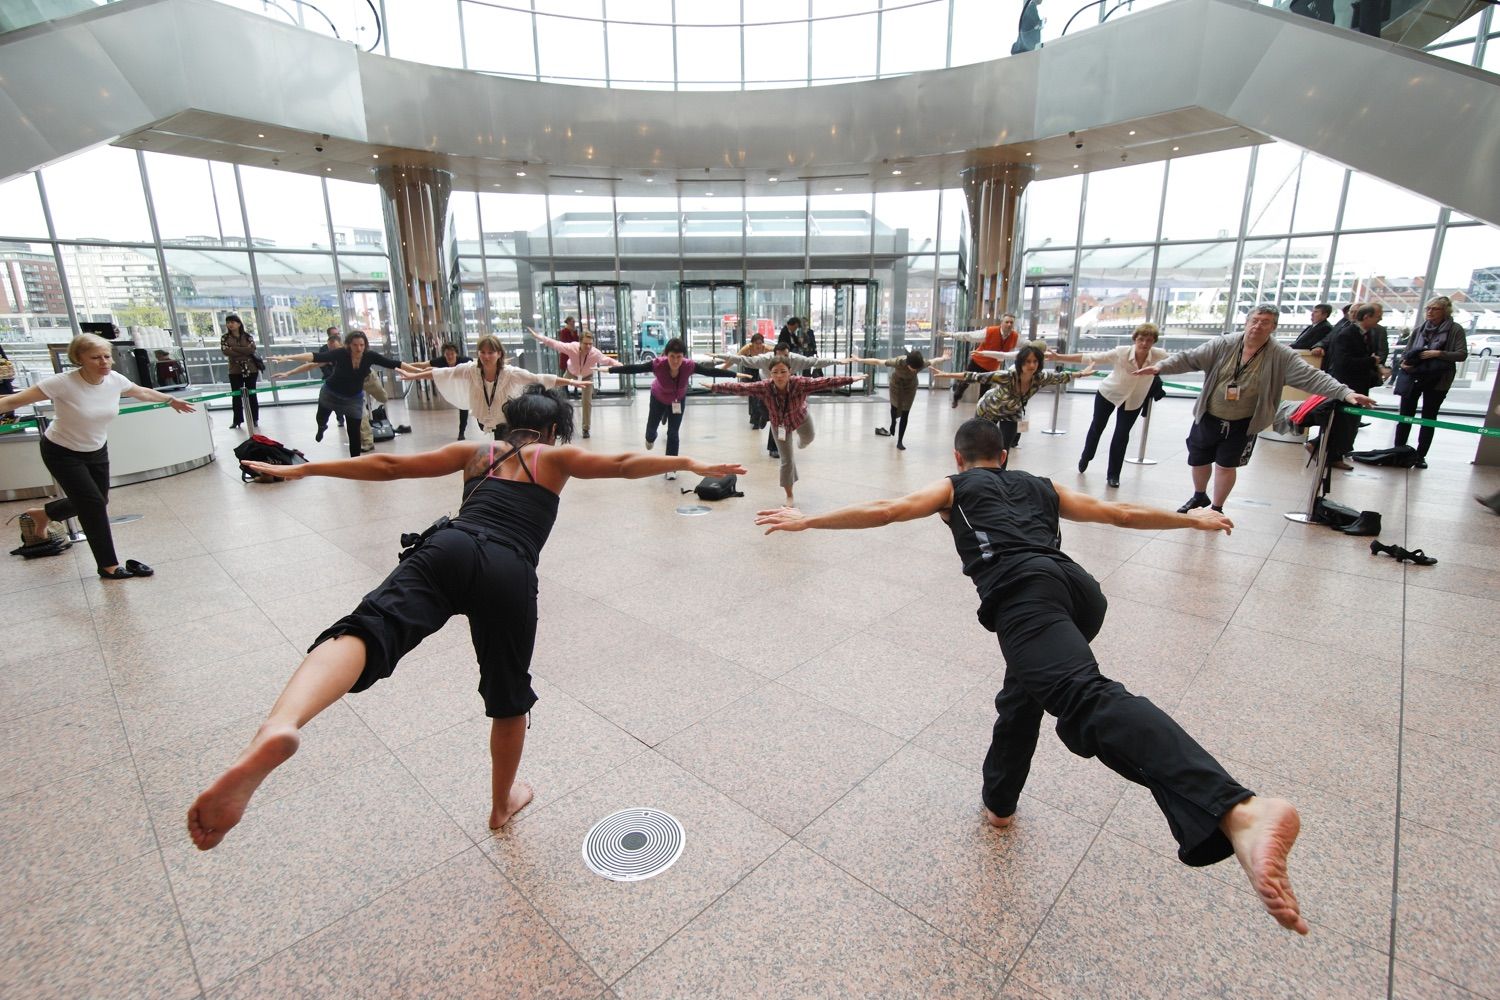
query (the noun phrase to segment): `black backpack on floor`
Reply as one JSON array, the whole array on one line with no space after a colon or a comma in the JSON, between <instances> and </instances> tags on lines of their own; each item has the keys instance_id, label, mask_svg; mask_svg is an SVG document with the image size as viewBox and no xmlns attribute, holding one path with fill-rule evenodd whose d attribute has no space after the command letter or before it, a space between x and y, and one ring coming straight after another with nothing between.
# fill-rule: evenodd
<instances>
[{"instance_id":1,"label":"black backpack on floor","mask_svg":"<svg viewBox=\"0 0 1500 1000\"><path fill-rule=\"evenodd\" d=\"M271 438L261 435L254 435L234 448L235 455L239 463L243 482L277 482L284 481L277 477L252 473L244 467L243 463L249 461L280 465L294 465L308 463L305 455L299 451L288 448Z\"/></svg>"},{"instance_id":2,"label":"black backpack on floor","mask_svg":"<svg viewBox=\"0 0 1500 1000\"><path fill-rule=\"evenodd\" d=\"M737 475L731 474L727 476L702 479L696 487L689 489L680 489L681 494L695 493L699 499L713 501L721 500L732 497L742 497L744 494L736 489L737 483Z\"/></svg>"},{"instance_id":3,"label":"black backpack on floor","mask_svg":"<svg viewBox=\"0 0 1500 1000\"><path fill-rule=\"evenodd\" d=\"M1404 468L1413 468L1420 459L1419 451L1408 445L1401 445L1390 448L1352 453L1347 457L1363 464Z\"/></svg>"},{"instance_id":4,"label":"black backpack on floor","mask_svg":"<svg viewBox=\"0 0 1500 1000\"><path fill-rule=\"evenodd\" d=\"M397 434L397 430L388 418L386 409L383 405L374 408L370 415L370 429L374 441L380 442L393 440Z\"/></svg>"}]
</instances>

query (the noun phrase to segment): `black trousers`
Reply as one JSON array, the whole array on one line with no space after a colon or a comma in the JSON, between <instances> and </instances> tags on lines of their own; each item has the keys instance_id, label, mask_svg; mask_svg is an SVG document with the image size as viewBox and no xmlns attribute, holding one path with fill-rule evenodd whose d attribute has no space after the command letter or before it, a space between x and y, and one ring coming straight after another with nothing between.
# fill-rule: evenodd
<instances>
[{"instance_id":1,"label":"black trousers","mask_svg":"<svg viewBox=\"0 0 1500 1000\"><path fill-rule=\"evenodd\" d=\"M1416 416L1420 400L1421 418L1433 420L1438 418L1441 406L1447 395L1447 388L1439 389L1427 388L1400 397L1399 411L1402 416ZM1431 446L1435 431L1433 427L1423 426L1418 431L1418 452L1424 459ZM1395 444L1399 446L1407 444L1413 424L1399 423L1395 433Z\"/></svg>"},{"instance_id":2,"label":"black trousers","mask_svg":"<svg viewBox=\"0 0 1500 1000\"><path fill-rule=\"evenodd\" d=\"M1093 460L1104 429L1112 413L1116 415L1116 426L1110 444L1106 478L1118 480L1122 471L1130 434L1142 408L1127 410L1112 403L1101 394L1096 393L1092 421L1086 435L1084 448L1079 460L1085 463Z\"/></svg>"},{"instance_id":3,"label":"black trousers","mask_svg":"<svg viewBox=\"0 0 1500 1000\"><path fill-rule=\"evenodd\" d=\"M661 402L651 395L645 437L648 442L655 442L659 424L665 422L667 426L665 454L675 456L679 454L680 438L680 428L684 414L682 409L674 413L672 404Z\"/></svg>"},{"instance_id":4,"label":"black trousers","mask_svg":"<svg viewBox=\"0 0 1500 1000\"><path fill-rule=\"evenodd\" d=\"M892 404L890 408L891 420L890 432L897 437L897 444L904 443L904 435L907 429L909 421L909 410L901 410Z\"/></svg>"},{"instance_id":5,"label":"black trousers","mask_svg":"<svg viewBox=\"0 0 1500 1000\"><path fill-rule=\"evenodd\" d=\"M458 437L462 438L466 435L466 430L469 420L469 411L466 409L460 409L458 412Z\"/></svg>"},{"instance_id":6,"label":"black trousers","mask_svg":"<svg viewBox=\"0 0 1500 1000\"><path fill-rule=\"evenodd\" d=\"M46 503L45 508L48 519L57 521L76 516L86 537L98 569L118 565L107 510L110 474L107 445L93 452L77 452L52 442L44 436L41 440L41 455L44 465L63 491L64 498Z\"/></svg>"},{"instance_id":7,"label":"black trousers","mask_svg":"<svg viewBox=\"0 0 1500 1000\"><path fill-rule=\"evenodd\" d=\"M229 384L232 391L247 390L255 390L258 378L258 374L241 375L230 372L229 379ZM244 396L237 394L232 399L233 424L238 425L243 422L244 414ZM250 411L253 420L257 422L259 418L258 401L258 395L248 395Z\"/></svg>"},{"instance_id":8,"label":"black trousers","mask_svg":"<svg viewBox=\"0 0 1500 1000\"><path fill-rule=\"evenodd\" d=\"M953 387L953 405L956 406L963 398L970 383L963 380L955 380ZM983 372L987 370L978 365L975 359L971 357L966 365L965 372Z\"/></svg>"},{"instance_id":9,"label":"black trousers","mask_svg":"<svg viewBox=\"0 0 1500 1000\"><path fill-rule=\"evenodd\" d=\"M986 600L1006 663L1005 683L995 700L998 717L983 768L983 802L997 816L1013 815L1029 770L1044 712L1057 718L1056 733L1073 754L1096 758L1126 779L1149 789L1167 820L1183 863L1199 867L1230 857L1233 848L1217 825L1232 806L1254 794L1233 780L1216 760L1161 709L1101 675L1089 644L1103 624L1107 603L1096 581L1077 565L1042 557L1023 562L1004 593Z\"/></svg>"}]
</instances>

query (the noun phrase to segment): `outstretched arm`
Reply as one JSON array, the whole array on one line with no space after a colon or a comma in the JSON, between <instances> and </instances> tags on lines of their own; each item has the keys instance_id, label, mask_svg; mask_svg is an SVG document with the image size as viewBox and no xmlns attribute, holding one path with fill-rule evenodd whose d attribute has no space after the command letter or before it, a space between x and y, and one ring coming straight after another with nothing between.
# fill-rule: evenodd
<instances>
[{"instance_id":1,"label":"outstretched arm","mask_svg":"<svg viewBox=\"0 0 1500 1000\"><path fill-rule=\"evenodd\" d=\"M123 391L121 394L144 402L165 403L178 412L188 413L195 412L195 408L191 403L184 399L166 394L145 386L135 385Z\"/></svg>"},{"instance_id":2,"label":"outstretched arm","mask_svg":"<svg viewBox=\"0 0 1500 1000\"><path fill-rule=\"evenodd\" d=\"M271 378L282 377L288 377L308 371L320 368L321 366L315 362L307 362L285 372L271 372Z\"/></svg>"},{"instance_id":3,"label":"outstretched arm","mask_svg":"<svg viewBox=\"0 0 1500 1000\"><path fill-rule=\"evenodd\" d=\"M740 378L744 373L725 368L721 368L702 363L696 363L693 374L714 378Z\"/></svg>"},{"instance_id":4,"label":"outstretched arm","mask_svg":"<svg viewBox=\"0 0 1500 1000\"><path fill-rule=\"evenodd\" d=\"M616 365L606 368L606 371L613 374L650 374L654 372L653 362L648 361L630 365Z\"/></svg>"},{"instance_id":5,"label":"outstretched arm","mask_svg":"<svg viewBox=\"0 0 1500 1000\"><path fill-rule=\"evenodd\" d=\"M473 443L457 442L436 450L412 454L376 453L358 458L288 466L244 461L243 466L251 471L284 479L297 479L314 476L378 482L418 478L432 478L462 471L473 456L476 447Z\"/></svg>"},{"instance_id":6,"label":"outstretched arm","mask_svg":"<svg viewBox=\"0 0 1500 1000\"><path fill-rule=\"evenodd\" d=\"M1134 504L1106 501L1053 484L1059 499L1059 512L1062 517L1078 522L1111 524L1116 526L1144 530L1190 528L1207 531L1223 531L1227 534L1231 533L1234 523L1224 514L1207 509L1181 514L1157 508Z\"/></svg>"},{"instance_id":7,"label":"outstretched arm","mask_svg":"<svg viewBox=\"0 0 1500 1000\"><path fill-rule=\"evenodd\" d=\"M40 402L48 399L44 391L38 385L34 385L17 393L5 396L0 396L0 413L11 412L23 406Z\"/></svg>"},{"instance_id":8,"label":"outstretched arm","mask_svg":"<svg viewBox=\"0 0 1500 1000\"><path fill-rule=\"evenodd\" d=\"M859 529L877 527L899 522L919 519L948 509L952 503L952 483L946 478L901 498L876 500L848 506L822 514L807 516L794 507L759 511L755 524L767 527L766 534L778 531L802 531L810 528L831 529Z\"/></svg>"},{"instance_id":9,"label":"outstretched arm","mask_svg":"<svg viewBox=\"0 0 1500 1000\"><path fill-rule=\"evenodd\" d=\"M611 455L598 454L570 446L554 449L552 461L561 463L562 471L572 477L586 479L602 479L606 478L639 479L671 472L691 472L704 477L718 477L731 474L743 475L748 472L743 466L731 463L711 464L685 456L660 456L637 452L628 452Z\"/></svg>"}]
</instances>

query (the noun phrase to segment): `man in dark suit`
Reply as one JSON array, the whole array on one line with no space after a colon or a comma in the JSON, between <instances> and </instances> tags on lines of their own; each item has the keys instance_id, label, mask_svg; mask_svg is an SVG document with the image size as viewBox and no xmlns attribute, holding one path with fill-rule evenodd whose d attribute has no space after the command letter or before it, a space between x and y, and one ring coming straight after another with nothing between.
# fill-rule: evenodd
<instances>
[{"instance_id":1,"label":"man in dark suit","mask_svg":"<svg viewBox=\"0 0 1500 1000\"><path fill-rule=\"evenodd\" d=\"M1365 395L1382 381L1377 355L1371 348L1370 339L1378 318L1376 306L1360 305L1351 313L1352 321L1332 336L1325 357L1328 373L1357 392ZM1342 412L1340 407L1333 421L1328 456L1330 468L1352 469L1344 457L1352 450L1359 423L1359 417Z\"/></svg>"},{"instance_id":2,"label":"man in dark suit","mask_svg":"<svg viewBox=\"0 0 1500 1000\"><path fill-rule=\"evenodd\" d=\"M1333 332L1329 319L1333 307L1325 302L1314 306L1312 312L1312 323L1307 326L1290 346L1295 350L1310 350L1323 344L1323 341Z\"/></svg>"}]
</instances>

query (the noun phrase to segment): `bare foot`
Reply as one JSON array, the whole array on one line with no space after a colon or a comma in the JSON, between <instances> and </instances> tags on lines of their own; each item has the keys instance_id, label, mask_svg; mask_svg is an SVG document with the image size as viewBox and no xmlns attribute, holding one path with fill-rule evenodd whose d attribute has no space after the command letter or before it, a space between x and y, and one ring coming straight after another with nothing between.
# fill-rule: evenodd
<instances>
[{"instance_id":1,"label":"bare foot","mask_svg":"<svg viewBox=\"0 0 1500 1000\"><path fill-rule=\"evenodd\" d=\"M512 784L508 797L506 808L503 812L497 808L493 808L489 822L490 829L497 830L504 826L511 818L532 800L534 793L532 787L526 782L517 778Z\"/></svg>"},{"instance_id":2,"label":"bare foot","mask_svg":"<svg viewBox=\"0 0 1500 1000\"><path fill-rule=\"evenodd\" d=\"M1282 799L1253 797L1236 805L1221 821L1220 827L1232 843L1236 856L1265 907L1281 926L1305 935L1310 931L1291 887L1286 861L1300 830L1300 818L1292 803Z\"/></svg>"},{"instance_id":3,"label":"bare foot","mask_svg":"<svg viewBox=\"0 0 1500 1000\"><path fill-rule=\"evenodd\" d=\"M50 520L46 513L45 508L40 507L27 510L26 513L33 519L34 529L41 536L45 537Z\"/></svg>"},{"instance_id":4,"label":"bare foot","mask_svg":"<svg viewBox=\"0 0 1500 1000\"><path fill-rule=\"evenodd\" d=\"M283 729L262 729L239 759L199 796L189 810L187 821L190 836L198 850L209 850L216 846L240 820L251 797L271 771L291 757L298 748L300 737L296 727L288 726Z\"/></svg>"},{"instance_id":5,"label":"bare foot","mask_svg":"<svg viewBox=\"0 0 1500 1000\"><path fill-rule=\"evenodd\" d=\"M997 815L986 807L982 807L982 816L987 823L993 827L1003 829L1008 827L1014 823L1014 814L1002 817Z\"/></svg>"}]
</instances>

